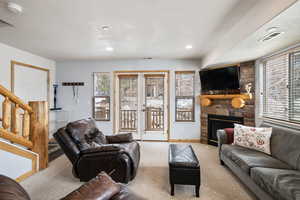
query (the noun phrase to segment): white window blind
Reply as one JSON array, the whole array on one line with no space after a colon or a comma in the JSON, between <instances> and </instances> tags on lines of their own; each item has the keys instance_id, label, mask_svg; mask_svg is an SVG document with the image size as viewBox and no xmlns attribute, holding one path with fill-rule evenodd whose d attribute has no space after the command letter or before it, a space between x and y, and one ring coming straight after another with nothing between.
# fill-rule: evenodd
<instances>
[{"instance_id":1,"label":"white window blind","mask_svg":"<svg viewBox=\"0 0 300 200\"><path fill-rule=\"evenodd\" d=\"M296 53L287 53L283 55L271 58L265 61L264 66L264 74L263 103L263 117L265 117L279 120L300 122L300 52Z\"/></svg>"},{"instance_id":2,"label":"white window blind","mask_svg":"<svg viewBox=\"0 0 300 200\"><path fill-rule=\"evenodd\" d=\"M296 121L300 121L300 52L296 52L296 53L291 54L290 59L290 72L291 76L290 81L290 103L291 101L290 108L290 114L291 120Z\"/></svg>"}]
</instances>

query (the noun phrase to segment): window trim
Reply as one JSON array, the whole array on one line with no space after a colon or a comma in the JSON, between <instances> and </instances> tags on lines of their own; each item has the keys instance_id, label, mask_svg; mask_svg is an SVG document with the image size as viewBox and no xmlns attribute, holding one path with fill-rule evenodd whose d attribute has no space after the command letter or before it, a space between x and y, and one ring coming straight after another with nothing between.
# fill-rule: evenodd
<instances>
[{"instance_id":1,"label":"window trim","mask_svg":"<svg viewBox=\"0 0 300 200\"><path fill-rule=\"evenodd\" d=\"M175 122L195 122L195 80L196 72L195 70L192 70L188 71L175 71L175 76L174 80L175 84ZM192 74L194 75L193 82L193 96L177 96L176 87L176 75L178 74ZM193 103L192 110L192 119L190 120L181 120L177 119L177 105L178 99L192 99Z\"/></svg>"}]
</instances>

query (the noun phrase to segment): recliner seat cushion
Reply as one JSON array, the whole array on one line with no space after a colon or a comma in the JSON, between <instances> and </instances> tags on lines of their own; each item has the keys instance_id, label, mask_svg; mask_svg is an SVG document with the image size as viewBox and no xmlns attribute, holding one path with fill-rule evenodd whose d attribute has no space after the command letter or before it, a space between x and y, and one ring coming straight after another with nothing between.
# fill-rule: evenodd
<instances>
[{"instance_id":1,"label":"recliner seat cushion","mask_svg":"<svg viewBox=\"0 0 300 200\"><path fill-rule=\"evenodd\" d=\"M264 153L239 146L235 145L230 145L224 144L226 145L222 145L222 154L226 155L229 158L242 169L245 173L250 174L250 169L254 167L265 167L269 168L286 169L290 169L292 168L283 162Z\"/></svg>"},{"instance_id":2,"label":"recliner seat cushion","mask_svg":"<svg viewBox=\"0 0 300 200\"><path fill-rule=\"evenodd\" d=\"M300 171L292 170L279 169L265 168L258 167L256 168L252 168L251 171L251 177L255 183L261 187L264 190L274 197L274 199L279 200L299 200L300 198Z\"/></svg>"}]
</instances>

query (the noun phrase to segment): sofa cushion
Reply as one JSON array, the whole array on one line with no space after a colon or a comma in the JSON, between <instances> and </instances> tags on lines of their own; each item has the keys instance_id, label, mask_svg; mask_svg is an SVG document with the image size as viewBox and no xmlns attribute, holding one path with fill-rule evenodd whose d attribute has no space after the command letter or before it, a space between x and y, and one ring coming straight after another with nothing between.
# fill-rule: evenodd
<instances>
[{"instance_id":1,"label":"sofa cushion","mask_svg":"<svg viewBox=\"0 0 300 200\"><path fill-rule=\"evenodd\" d=\"M266 154L258 151L253 150L243 147L235 145L230 145L224 144L226 145L222 145L222 153L230 159L242 169L246 173L250 174L250 169L254 167L265 167L270 168L287 169L291 169L291 167L286 164L285 163Z\"/></svg>"},{"instance_id":2,"label":"sofa cushion","mask_svg":"<svg viewBox=\"0 0 300 200\"><path fill-rule=\"evenodd\" d=\"M288 164L294 168L292 169L295 169L300 170L300 131L289 128L278 126L271 123L268 123L264 122L261 126L266 127L272 127L273 131L272 130L271 144L271 148L272 156L277 158Z\"/></svg>"},{"instance_id":3,"label":"sofa cushion","mask_svg":"<svg viewBox=\"0 0 300 200\"><path fill-rule=\"evenodd\" d=\"M251 171L251 177L256 184L258 185L264 190L270 194L277 200L299 200L300 198L300 171L292 170L279 169L265 168L258 167L256 168L252 168Z\"/></svg>"}]
</instances>

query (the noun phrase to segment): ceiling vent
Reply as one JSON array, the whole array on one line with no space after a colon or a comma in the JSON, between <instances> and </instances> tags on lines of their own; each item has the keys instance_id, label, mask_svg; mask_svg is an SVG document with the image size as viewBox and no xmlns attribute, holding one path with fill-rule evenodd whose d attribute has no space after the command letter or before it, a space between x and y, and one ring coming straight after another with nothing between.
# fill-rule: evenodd
<instances>
[{"instance_id":1,"label":"ceiling vent","mask_svg":"<svg viewBox=\"0 0 300 200\"><path fill-rule=\"evenodd\" d=\"M261 41L263 42L268 41L274 38L283 33L284 32L272 32L274 33L267 34L267 35L263 37Z\"/></svg>"},{"instance_id":2,"label":"ceiling vent","mask_svg":"<svg viewBox=\"0 0 300 200\"><path fill-rule=\"evenodd\" d=\"M0 19L0 28L5 27L15 27L13 25L5 21Z\"/></svg>"}]
</instances>

